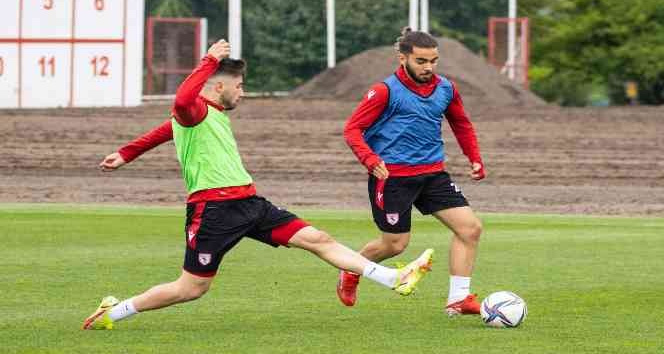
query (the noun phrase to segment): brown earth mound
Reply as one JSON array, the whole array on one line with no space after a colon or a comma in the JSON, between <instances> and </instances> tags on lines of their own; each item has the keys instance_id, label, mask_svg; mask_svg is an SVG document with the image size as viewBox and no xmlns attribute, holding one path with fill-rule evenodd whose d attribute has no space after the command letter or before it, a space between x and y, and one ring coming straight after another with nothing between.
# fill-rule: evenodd
<instances>
[{"instance_id":1,"label":"brown earth mound","mask_svg":"<svg viewBox=\"0 0 664 354\"><path fill-rule=\"evenodd\" d=\"M512 106L529 106L545 104L540 98L510 81L482 58L476 55L458 41L446 38L438 38L441 61L438 68L439 73L454 81L465 101L473 105ZM304 98L321 98L347 100L359 100L372 83L380 82L393 73L398 65L398 59L392 46L386 46L369 50L356 55L338 64L335 68L324 71L305 84L296 89L293 93L295 97Z\"/></svg>"}]
</instances>

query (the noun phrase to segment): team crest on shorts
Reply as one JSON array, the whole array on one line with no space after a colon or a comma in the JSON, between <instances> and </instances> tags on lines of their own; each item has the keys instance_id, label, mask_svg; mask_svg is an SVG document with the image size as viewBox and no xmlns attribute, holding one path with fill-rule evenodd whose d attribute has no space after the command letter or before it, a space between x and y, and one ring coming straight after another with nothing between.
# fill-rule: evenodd
<instances>
[{"instance_id":1,"label":"team crest on shorts","mask_svg":"<svg viewBox=\"0 0 664 354\"><path fill-rule=\"evenodd\" d=\"M211 254L209 253L199 253L198 258L199 263L204 266L209 264L211 260Z\"/></svg>"},{"instance_id":2,"label":"team crest on shorts","mask_svg":"<svg viewBox=\"0 0 664 354\"><path fill-rule=\"evenodd\" d=\"M387 213L386 216L387 221L390 225L394 225L398 223L399 219L399 214L397 213Z\"/></svg>"}]
</instances>

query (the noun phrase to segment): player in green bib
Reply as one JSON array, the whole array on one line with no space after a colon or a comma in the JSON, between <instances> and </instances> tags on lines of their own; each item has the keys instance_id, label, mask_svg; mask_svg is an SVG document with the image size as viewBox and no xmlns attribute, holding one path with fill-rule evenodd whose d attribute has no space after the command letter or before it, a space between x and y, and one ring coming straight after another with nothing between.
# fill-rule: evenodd
<instances>
[{"instance_id":1,"label":"player in green bib","mask_svg":"<svg viewBox=\"0 0 664 354\"><path fill-rule=\"evenodd\" d=\"M245 237L276 247L283 246L304 249L339 269L361 274L403 295L412 294L416 283L430 270L433 250L429 249L405 267L394 269L371 262L356 252L339 243L326 233L313 227L292 213L276 207L263 197L258 196L251 177L244 168L231 128L231 121L225 112L234 109L242 99L245 70L245 61L229 59L230 45L222 40L212 45L199 65L178 89L173 107L173 117L158 127L106 157L100 165L103 171L113 171L150 149L166 141L174 140L188 194L185 232L186 246L182 273L177 280L155 286L143 293L122 301L110 296L105 297L98 308L83 322L83 329L112 329L116 322L139 313L197 299L207 292L218 270L223 256Z\"/></svg>"}]
</instances>

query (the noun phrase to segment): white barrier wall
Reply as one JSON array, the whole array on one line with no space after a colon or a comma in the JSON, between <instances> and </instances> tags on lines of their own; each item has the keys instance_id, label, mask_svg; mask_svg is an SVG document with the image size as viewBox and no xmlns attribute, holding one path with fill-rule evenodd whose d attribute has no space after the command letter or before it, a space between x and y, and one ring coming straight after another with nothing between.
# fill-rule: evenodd
<instances>
[{"instance_id":1,"label":"white barrier wall","mask_svg":"<svg viewBox=\"0 0 664 354\"><path fill-rule=\"evenodd\" d=\"M6 108L51 107L130 106L140 105L142 94L144 0L3 0L0 12L0 93L0 107Z\"/></svg>"}]
</instances>

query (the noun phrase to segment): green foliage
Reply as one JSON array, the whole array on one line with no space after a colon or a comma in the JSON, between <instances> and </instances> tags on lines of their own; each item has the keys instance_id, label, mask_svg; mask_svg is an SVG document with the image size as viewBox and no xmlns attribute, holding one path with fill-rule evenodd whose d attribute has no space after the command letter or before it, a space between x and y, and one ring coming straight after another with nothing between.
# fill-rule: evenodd
<instances>
[{"instance_id":1,"label":"green foliage","mask_svg":"<svg viewBox=\"0 0 664 354\"><path fill-rule=\"evenodd\" d=\"M357 0L337 1L336 17L337 55L339 61L363 51L377 46L392 45L400 35L401 31L408 23L408 1L394 0L375 1Z\"/></svg>"},{"instance_id":2,"label":"green foliage","mask_svg":"<svg viewBox=\"0 0 664 354\"><path fill-rule=\"evenodd\" d=\"M342 306L335 297L337 271L306 251L270 247L245 239L225 257L212 289L197 301L141 314L117 324L113 331L88 332L79 330L82 319L95 309L101 297L110 294L123 299L179 277L185 244L183 232L184 212L183 208L124 208L42 205L21 207L0 206L1 276L4 291L0 301L0 341L3 353L369 353L529 353L657 353L664 345L659 303L664 288L662 255L664 251L664 220L655 218L586 217L482 214L485 229L472 286L483 297L497 290L512 290L525 298L530 312L521 328L501 330L485 328L477 316L450 319L442 312L447 290L447 250L450 243L443 226L431 217L414 216L414 236L406 252L393 261L407 261L429 246L437 250L433 272L423 280L414 296L404 298L364 278L359 288L359 301L353 309ZM368 211L311 211L298 214L356 250L377 234Z\"/></svg>"},{"instance_id":3,"label":"green foliage","mask_svg":"<svg viewBox=\"0 0 664 354\"><path fill-rule=\"evenodd\" d=\"M146 12L153 16L168 17L189 17L193 15L191 4L190 0L163 0L159 1L149 0L145 2L147 10Z\"/></svg>"},{"instance_id":4,"label":"green foliage","mask_svg":"<svg viewBox=\"0 0 664 354\"><path fill-rule=\"evenodd\" d=\"M324 22L324 8L318 3L307 1L284 1L259 0L245 3L243 22L246 24L243 29L243 53L249 64L248 87L252 89L269 90L286 90L294 86L301 84L304 77L309 77L321 70L324 64L325 33Z\"/></svg>"},{"instance_id":5,"label":"green foliage","mask_svg":"<svg viewBox=\"0 0 664 354\"><path fill-rule=\"evenodd\" d=\"M507 16L508 0L491 0L461 1L442 0L438 1L430 1L430 32L436 36L443 36L455 39L461 42L471 50L477 53L487 53L487 44L488 18L492 16L502 17Z\"/></svg>"},{"instance_id":6,"label":"green foliage","mask_svg":"<svg viewBox=\"0 0 664 354\"><path fill-rule=\"evenodd\" d=\"M519 15L532 18L532 88L547 100L566 105L583 105L600 92L607 92L615 103L624 103L624 81L638 81L640 91L640 100L645 103L664 103L664 8L659 0L519 0ZM299 0L256 0L243 2L243 55L249 63L248 90L290 90L326 68L326 35L324 2ZM408 21L408 2L404 0L385 0L379 1L345 0L336 2L337 61L376 46L392 44ZM486 52L487 17L507 15L507 0L450 1L452 0L430 1L430 25L432 34L447 36L459 40L476 52ZM209 21L210 40L227 36L227 0L147 0L147 10L151 15L172 16L206 16Z\"/></svg>"},{"instance_id":7,"label":"green foliage","mask_svg":"<svg viewBox=\"0 0 664 354\"><path fill-rule=\"evenodd\" d=\"M250 89L271 90L287 90L296 87L326 68L326 15L323 2L259 0L246 4L243 21L247 24L244 28L243 52L249 63L249 72L248 85ZM403 15L407 10L407 4L400 0L389 0L377 2L358 0L337 1L336 15L337 61L341 61L346 58L365 50L376 46L392 44L407 20Z\"/></svg>"},{"instance_id":8,"label":"green foliage","mask_svg":"<svg viewBox=\"0 0 664 354\"><path fill-rule=\"evenodd\" d=\"M488 27L488 17L493 16L504 17L508 15L508 0L479 0L469 1L447 0L439 0L437 1L430 1L430 21L432 29L434 23L457 32L470 34L486 38Z\"/></svg>"},{"instance_id":9,"label":"green foliage","mask_svg":"<svg viewBox=\"0 0 664 354\"><path fill-rule=\"evenodd\" d=\"M551 69L553 74L546 78L533 78L533 88L543 97L554 100L566 105L580 105L588 102L589 87L607 87L613 101L617 103L625 103L624 82L632 80L639 82L642 103L664 104L664 8L659 0L635 0L627 2L620 0L565 0L545 2L541 0L536 2L541 7L532 6L525 9L534 16L533 61L536 66Z\"/></svg>"},{"instance_id":10,"label":"green foliage","mask_svg":"<svg viewBox=\"0 0 664 354\"><path fill-rule=\"evenodd\" d=\"M286 0L257 0L243 2L243 56L249 62L248 89L266 91L292 89L326 68L326 19L324 1ZM408 2L403 0L366 1L362 0L336 1L336 14L337 62L365 50L378 46L391 45L399 35L402 28L408 24ZM432 34L449 36L461 41L476 51L486 51L486 22L489 15L501 14L505 12L507 0L482 0L470 2L430 1L430 25ZM166 16L204 16L208 18L210 40L227 37L227 0L189 0L185 1L163 0L147 0L148 14Z\"/></svg>"}]
</instances>

